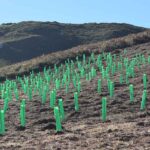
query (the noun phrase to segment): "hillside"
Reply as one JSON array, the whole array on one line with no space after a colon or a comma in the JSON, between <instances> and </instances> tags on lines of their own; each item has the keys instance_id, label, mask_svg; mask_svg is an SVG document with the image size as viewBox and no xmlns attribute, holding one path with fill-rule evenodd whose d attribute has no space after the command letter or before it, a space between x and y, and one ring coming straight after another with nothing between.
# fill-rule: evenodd
<instances>
[{"instance_id":1,"label":"hillside","mask_svg":"<svg viewBox=\"0 0 150 150\"><path fill-rule=\"evenodd\" d=\"M122 38L113 39L93 44L79 46L65 51L57 52L51 54L13 65L2 68L0 70L1 80L7 76L11 78L17 76L14 80L8 80L0 84L1 97L0 102L0 109L4 109L5 117L1 116L1 120L5 119L5 130L2 130L2 124L0 124L0 148L9 150L18 149L61 150L65 149L70 150L80 149L87 150L132 150L136 149L145 150L150 148L150 142L149 138L150 134L150 83L150 31L129 35ZM64 115L62 112L60 101L63 103ZM30 76L23 76L29 73L32 69L36 72L30 72ZM24 118L21 114L25 114L25 121L19 118ZM23 107L26 113L20 113ZM23 78L18 77L21 73ZM56 118L56 109L57 111L58 116ZM77 98L74 97L76 93ZM58 128L58 123L60 127Z\"/></svg>"},{"instance_id":2,"label":"hillside","mask_svg":"<svg viewBox=\"0 0 150 150\"><path fill-rule=\"evenodd\" d=\"M0 66L5 66L6 64L10 64L26 60L45 54L56 51L59 51L71 48L78 45L94 43L100 41L108 40L112 38L121 37L132 33L136 33L141 32L147 30L144 28L135 26L127 24L108 23L104 23L96 24L98 23L75 24L66 24L55 22L22 22L18 23L9 23L0 25Z\"/></svg>"},{"instance_id":3,"label":"hillside","mask_svg":"<svg viewBox=\"0 0 150 150\"><path fill-rule=\"evenodd\" d=\"M44 66L52 66L55 64L59 65L60 63L65 62L68 58L73 59L77 56L81 57L84 52L86 55L90 55L91 52L97 53L101 53L102 51L115 53L119 53L123 50L120 49L122 49L135 46L135 47L139 45L141 47L145 45L149 45L150 41L150 30L146 30L148 31L140 32L142 33L128 35L124 37L112 39L111 40L103 41L92 44L87 44L78 46L67 50L56 52L50 53L52 54L43 55L39 57L26 61L20 62L22 63L17 63L13 65L9 65L5 67L0 68L0 80L4 80L7 78L15 78L15 76L20 75L29 74L30 71L33 70L36 72L43 70Z\"/></svg>"}]
</instances>

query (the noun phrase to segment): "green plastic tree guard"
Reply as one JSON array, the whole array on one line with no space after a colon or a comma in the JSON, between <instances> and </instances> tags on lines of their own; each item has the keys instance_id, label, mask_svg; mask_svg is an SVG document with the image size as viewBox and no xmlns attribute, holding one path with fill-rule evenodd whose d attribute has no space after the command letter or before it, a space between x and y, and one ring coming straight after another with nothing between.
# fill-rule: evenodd
<instances>
[{"instance_id":1,"label":"green plastic tree guard","mask_svg":"<svg viewBox=\"0 0 150 150\"><path fill-rule=\"evenodd\" d=\"M5 115L4 110L0 110L0 135L4 135L5 133Z\"/></svg>"},{"instance_id":2,"label":"green plastic tree guard","mask_svg":"<svg viewBox=\"0 0 150 150\"><path fill-rule=\"evenodd\" d=\"M61 118L60 117L59 108L58 107L54 107L54 114L56 122L56 131L58 132L62 131Z\"/></svg>"},{"instance_id":3,"label":"green plastic tree guard","mask_svg":"<svg viewBox=\"0 0 150 150\"><path fill-rule=\"evenodd\" d=\"M102 100L102 121L105 122L106 121L107 111L107 101L106 97L103 97Z\"/></svg>"},{"instance_id":4,"label":"green plastic tree guard","mask_svg":"<svg viewBox=\"0 0 150 150\"><path fill-rule=\"evenodd\" d=\"M65 118L65 114L64 110L63 101L62 99L59 99L58 103L60 111L61 120L64 120Z\"/></svg>"},{"instance_id":5,"label":"green plastic tree guard","mask_svg":"<svg viewBox=\"0 0 150 150\"><path fill-rule=\"evenodd\" d=\"M78 93L76 91L74 94L74 99L75 107L75 111L78 111L79 110L78 97Z\"/></svg>"}]
</instances>

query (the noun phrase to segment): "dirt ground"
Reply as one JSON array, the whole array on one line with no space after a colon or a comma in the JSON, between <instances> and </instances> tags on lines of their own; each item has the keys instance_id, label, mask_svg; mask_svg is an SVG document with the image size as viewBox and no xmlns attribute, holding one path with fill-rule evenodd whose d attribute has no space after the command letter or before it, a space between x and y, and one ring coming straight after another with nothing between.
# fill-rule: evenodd
<instances>
[{"instance_id":1,"label":"dirt ground","mask_svg":"<svg viewBox=\"0 0 150 150\"><path fill-rule=\"evenodd\" d=\"M100 76L100 74L89 82L82 80L81 85L82 90L79 97L79 102L80 108L79 112L75 112L74 107L73 90L66 95L66 94L63 88L58 92L57 99L60 98L64 99L65 113L66 120L62 123L63 127L63 133L55 133L55 121L53 117L53 111L49 107L49 98L47 98L46 104L42 106L40 97L36 95L34 96L32 101L28 101L26 105L26 114L27 124L25 129L19 127L19 104L15 100L10 103L9 108L10 108L6 116L6 133L4 136L0 136L0 148L1 150L5 149L9 150L10 149L15 150L19 149L24 150L66 150L113 150L150 150L150 94L150 88L149 84L147 90L148 92L147 107L145 111L140 111L140 106L143 89L142 78L143 72L147 73L150 83L150 65L142 68L142 70L136 70L136 77L130 79L130 83L134 84L135 92L135 96L134 103L130 105L129 96L129 85L119 83L119 77L117 73L113 79L115 83L115 94L113 98L110 98L107 89L106 83L107 82L103 81L103 87L101 96L96 91L97 81ZM101 100L103 96L107 96L107 120L104 124L101 119ZM71 84L70 89L73 88Z\"/></svg>"}]
</instances>

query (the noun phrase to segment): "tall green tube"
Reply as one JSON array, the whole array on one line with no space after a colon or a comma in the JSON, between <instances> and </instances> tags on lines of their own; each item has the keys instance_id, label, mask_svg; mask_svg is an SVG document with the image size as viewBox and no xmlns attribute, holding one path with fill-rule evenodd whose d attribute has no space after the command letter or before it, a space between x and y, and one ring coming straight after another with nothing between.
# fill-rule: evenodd
<instances>
[{"instance_id":1,"label":"tall green tube","mask_svg":"<svg viewBox=\"0 0 150 150\"><path fill-rule=\"evenodd\" d=\"M143 81L144 89L148 88L147 87L147 75L145 74L143 74Z\"/></svg>"},{"instance_id":2,"label":"tall green tube","mask_svg":"<svg viewBox=\"0 0 150 150\"><path fill-rule=\"evenodd\" d=\"M97 87L98 85L97 90L100 95L101 93L101 79L98 79L98 83Z\"/></svg>"},{"instance_id":3,"label":"tall green tube","mask_svg":"<svg viewBox=\"0 0 150 150\"><path fill-rule=\"evenodd\" d=\"M65 115L63 103L62 99L59 99L58 103L60 111L61 120L64 120L65 119Z\"/></svg>"},{"instance_id":4,"label":"tall green tube","mask_svg":"<svg viewBox=\"0 0 150 150\"><path fill-rule=\"evenodd\" d=\"M3 135L5 132L5 115L4 110L0 110L0 135Z\"/></svg>"},{"instance_id":5,"label":"tall green tube","mask_svg":"<svg viewBox=\"0 0 150 150\"><path fill-rule=\"evenodd\" d=\"M132 103L134 99L134 92L133 85L131 83L129 87L130 95L130 102Z\"/></svg>"},{"instance_id":6,"label":"tall green tube","mask_svg":"<svg viewBox=\"0 0 150 150\"><path fill-rule=\"evenodd\" d=\"M25 127L26 123L26 118L25 120L26 113L25 108L26 108L25 106L25 102L23 100L20 106L20 123L22 127Z\"/></svg>"},{"instance_id":7,"label":"tall green tube","mask_svg":"<svg viewBox=\"0 0 150 150\"><path fill-rule=\"evenodd\" d=\"M78 97L78 93L76 91L74 94L74 99L75 107L75 111L78 111L79 110Z\"/></svg>"},{"instance_id":8,"label":"tall green tube","mask_svg":"<svg viewBox=\"0 0 150 150\"><path fill-rule=\"evenodd\" d=\"M109 88L110 91L110 97L113 97L114 95L114 82L111 81L109 82L110 86L109 85L110 89Z\"/></svg>"},{"instance_id":9,"label":"tall green tube","mask_svg":"<svg viewBox=\"0 0 150 150\"><path fill-rule=\"evenodd\" d=\"M54 114L56 122L56 131L58 132L62 131L61 118L60 117L59 108L58 107L54 107Z\"/></svg>"},{"instance_id":10,"label":"tall green tube","mask_svg":"<svg viewBox=\"0 0 150 150\"><path fill-rule=\"evenodd\" d=\"M140 110L145 110L146 106L147 91L145 90L144 89L142 96L142 98Z\"/></svg>"},{"instance_id":11,"label":"tall green tube","mask_svg":"<svg viewBox=\"0 0 150 150\"><path fill-rule=\"evenodd\" d=\"M105 122L106 121L107 113L107 100L104 96L102 99L102 121Z\"/></svg>"}]
</instances>

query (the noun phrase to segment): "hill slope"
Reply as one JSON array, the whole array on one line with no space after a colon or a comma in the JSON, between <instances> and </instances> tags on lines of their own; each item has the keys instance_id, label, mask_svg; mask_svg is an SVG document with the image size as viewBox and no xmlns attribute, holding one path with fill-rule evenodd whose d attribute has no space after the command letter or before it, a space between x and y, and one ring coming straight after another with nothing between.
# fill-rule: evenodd
<instances>
[{"instance_id":1,"label":"hill slope","mask_svg":"<svg viewBox=\"0 0 150 150\"><path fill-rule=\"evenodd\" d=\"M107 52L109 51L115 53L119 53L122 51L121 49L129 47L132 49L133 46L138 46L138 44L141 48L143 46L148 48L146 49L149 49L150 37L150 30L146 30L148 31L140 32L142 33L128 35L124 37L113 39L105 41L98 42L93 44L87 44L78 46L67 50L56 52L38 57L33 59L14 64L15 65L10 65L0 68L0 80L4 80L7 78L13 78L17 75L29 74L30 71L33 70L37 72L42 70L44 66L52 66L53 68L54 63L58 65L68 59L68 58L73 59L77 56L81 56L84 52L87 56L88 55L92 52L96 53L100 53L103 51Z\"/></svg>"},{"instance_id":2,"label":"hill slope","mask_svg":"<svg viewBox=\"0 0 150 150\"><path fill-rule=\"evenodd\" d=\"M0 109L6 108L5 119L6 130L3 136L0 136L0 149L43 149L47 150L52 149L81 149L85 150L92 149L99 150L103 149L110 150L132 150L136 149L145 150L150 148L150 139L149 141L150 131L149 129L150 125L150 72L149 73L150 67L150 32L143 32L145 33L135 34L121 38L78 47L66 51L53 53L54 54L41 57L27 61L21 64L11 66L5 70L5 74L7 70L13 69L17 66L16 72L22 69L32 68L37 65L38 69L42 66L51 65L56 63L57 67L53 70L53 68L37 74L32 74L23 78L17 78L13 81L6 80L5 84L0 84L1 90ZM55 132L56 128L56 124L52 104L52 97L56 97L54 105L59 107L61 111L58 99L62 99L65 112L65 119L61 122L63 131L58 133ZM76 61L77 60L68 61L68 63L59 65L62 61L68 60L67 59L83 53L89 54L92 51L96 53L85 57L85 59ZM20 125L20 107L24 104L21 102L25 102L26 121L25 127ZM74 102L74 92L78 93L79 110L76 110ZM102 97L106 97L107 103L107 111L102 111ZM129 93L129 84L132 84L134 91L132 95ZM147 74L146 84L143 84L143 73ZM102 119L102 113L104 113L107 112L106 121ZM111 53L102 53L102 48L106 51L111 49ZM99 79L101 79L101 88L97 87ZM122 48L126 46L126 50L116 48ZM17 97L16 90L17 88L19 92ZM8 105L5 104L9 99ZM51 95L56 92L55 96Z\"/></svg>"},{"instance_id":3,"label":"hill slope","mask_svg":"<svg viewBox=\"0 0 150 150\"><path fill-rule=\"evenodd\" d=\"M98 24L94 23L82 24L66 24L54 22L22 22L18 23L14 23L4 24L0 25L0 56L1 66L10 63L14 63L30 59L34 57L49 53L53 51L64 50L78 45L85 44L106 40L113 38L120 37L133 33L137 33L146 30L145 28L135 26L127 24L123 24L111 23L110 24L104 23Z\"/></svg>"}]
</instances>

